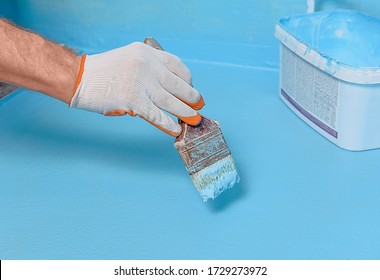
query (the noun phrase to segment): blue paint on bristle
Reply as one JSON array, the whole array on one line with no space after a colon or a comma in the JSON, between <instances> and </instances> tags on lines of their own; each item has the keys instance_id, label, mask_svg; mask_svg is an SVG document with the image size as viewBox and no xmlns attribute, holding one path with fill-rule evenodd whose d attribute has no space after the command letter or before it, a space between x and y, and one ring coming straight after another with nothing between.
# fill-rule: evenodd
<instances>
[{"instance_id":1,"label":"blue paint on bristle","mask_svg":"<svg viewBox=\"0 0 380 280\"><path fill-rule=\"evenodd\" d=\"M228 156L221 160L220 160L209 166L192 175L192 179L204 201L206 201L211 198L213 199L215 198L224 191L231 188L241 180L236 170L234 162L231 156Z\"/></svg>"}]
</instances>

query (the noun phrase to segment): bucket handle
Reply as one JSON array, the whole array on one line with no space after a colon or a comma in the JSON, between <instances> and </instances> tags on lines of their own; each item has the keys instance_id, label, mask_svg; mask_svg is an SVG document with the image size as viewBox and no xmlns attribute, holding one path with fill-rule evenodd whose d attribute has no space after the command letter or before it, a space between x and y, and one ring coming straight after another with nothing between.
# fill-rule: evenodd
<instances>
[{"instance_id":1,"label":"bucket handle","mask_svg":"<svg viewBox=\"0 0 380 280\"><path fill-rule=\"evenodd\" d=\"M309 13L313 13L315 10L315 0L307 0L307 8L306 12Z\"/></svg>"}]
</instances>

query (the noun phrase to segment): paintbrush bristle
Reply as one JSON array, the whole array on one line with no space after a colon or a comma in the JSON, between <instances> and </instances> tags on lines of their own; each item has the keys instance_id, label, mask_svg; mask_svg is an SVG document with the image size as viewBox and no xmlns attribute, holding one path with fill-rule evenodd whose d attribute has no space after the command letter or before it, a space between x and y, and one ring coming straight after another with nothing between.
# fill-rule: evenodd
<instances>
[{"instance_id":1,"label":"paintbrush bristle","mask_svg":"<svg viewBox=\"0 0 380 280\"><path fill-rule=\"evenodd\" d=\"M241 180L238 174L233 160L231 155L229 155L224 158L214 163L191 175L192 179L200 194L204 201L206 201L211 198L213 199L217 197L219 194L228 189L231 188Z\"/></svg>"}]
</instances>

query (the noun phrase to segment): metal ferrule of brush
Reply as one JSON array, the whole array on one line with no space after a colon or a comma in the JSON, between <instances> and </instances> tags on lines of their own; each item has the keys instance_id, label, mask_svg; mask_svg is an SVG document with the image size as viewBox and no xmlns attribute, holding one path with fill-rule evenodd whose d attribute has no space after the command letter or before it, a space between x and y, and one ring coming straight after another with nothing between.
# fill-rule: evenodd
<instances>
[{"instance_id":1,"label":"metal ferrule of brush","mask_svg":"<svg viewBox=\"0 0 380 280\"><path fill-rule=\"evenodd\" d=\"M207 118L203 117L201 123L195 127L189 126L180 121L183 131L181 135L175 140L175 146L179 153L189 174L191 175L201 170L219 160L226 157L231 154L224 137L217 122Z\"/></svg>"}]
</instances>

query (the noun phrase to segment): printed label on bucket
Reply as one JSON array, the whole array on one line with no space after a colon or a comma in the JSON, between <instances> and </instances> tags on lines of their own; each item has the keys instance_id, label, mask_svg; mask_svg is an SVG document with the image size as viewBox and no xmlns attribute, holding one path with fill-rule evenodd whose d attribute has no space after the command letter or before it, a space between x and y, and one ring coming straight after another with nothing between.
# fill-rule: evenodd
<instances>
[{"instance_id":1,"label":"printed label on bucket","mask_svg":"<svg viewBox=\"0 0 380 280\"><path fill-rule=\"evenodd\" d=\"M336 130L336 123L338 104L339 81L318 69L302 59L282 44L282 53L281 57L282 61L281 76L281 95L298 111L304 116L333 137L338 138L338 133Z\"/></svg>"}]
</instances>

